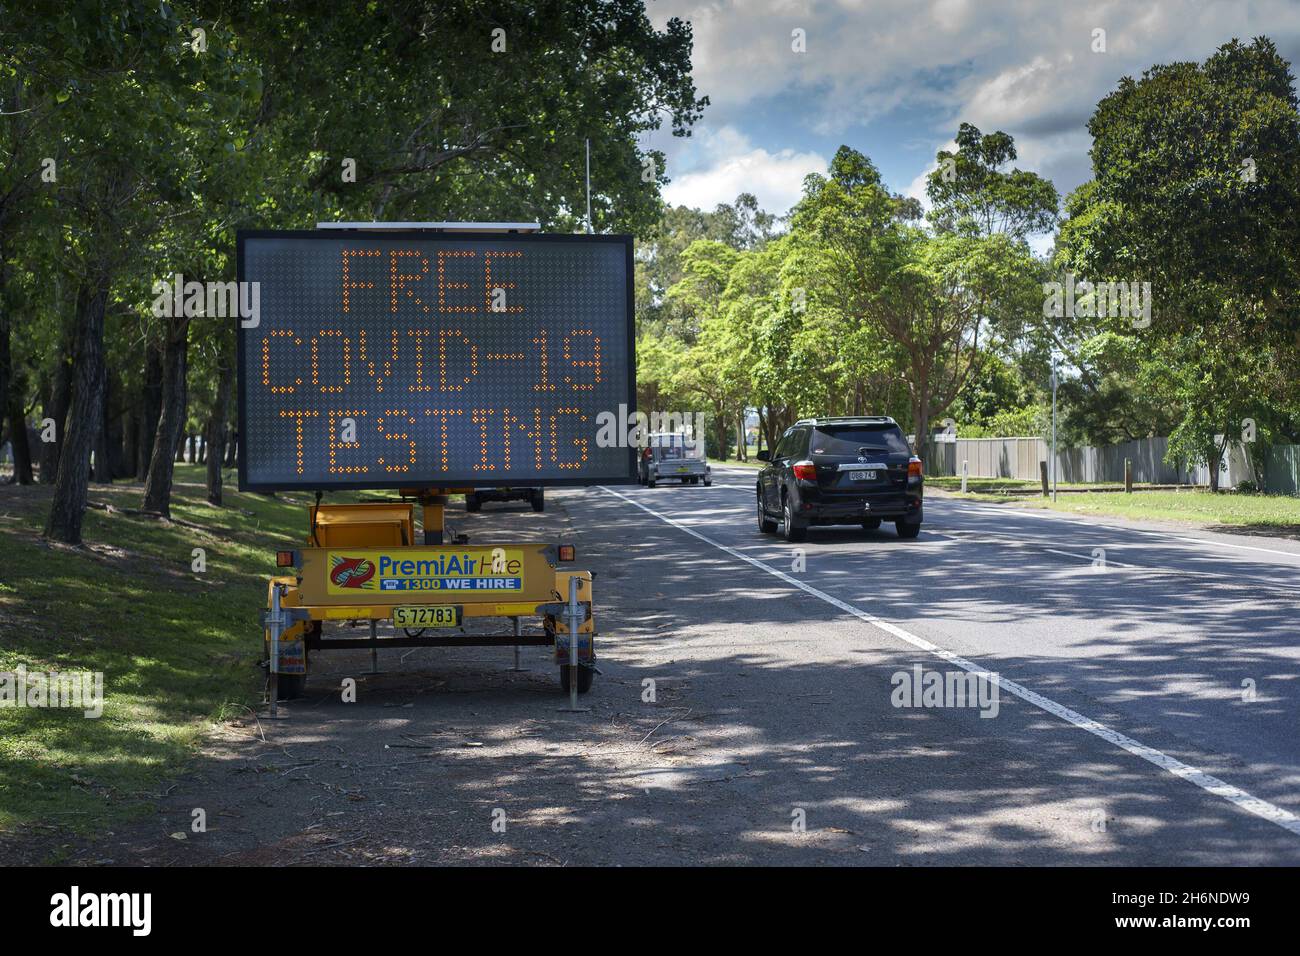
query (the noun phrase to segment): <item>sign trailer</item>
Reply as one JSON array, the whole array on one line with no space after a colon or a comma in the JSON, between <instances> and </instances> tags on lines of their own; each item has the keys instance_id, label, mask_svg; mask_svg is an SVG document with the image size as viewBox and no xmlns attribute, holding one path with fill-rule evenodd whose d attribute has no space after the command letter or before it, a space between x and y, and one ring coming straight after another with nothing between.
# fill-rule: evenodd
<instances>
[{"instance_id":1,"label":"sign trailer","mask_svg":"<svg viewBox=\"0 0 1300 956\"><path fill-rule=\"evenodd\" d=\"M369 646L375 669L379 647L514 645L532 645L551 645L572 704L590 687L595 669L591 573L559 567L576 559L574 545L556 542L470 546L466 535L444 543L444 509L448 494L487 487L578 486L635 482L635 448L596 441L600 413L635 406L631 236L537 234L458 227L394 228L240 232L238 236L239 280L258 284L260 309L255 321L241 321L238 335L239 481L241 490L316 492L316 505L308 509L306 547L277 553L277 563L295 574L270 580L264 627L273 713L278 699L301 695L313 651ZM398 489L393 501L321 505L322 494L341 489ZM474 617L505 617L513 623L510 634L471 633L466 625ZM368 622L368 638L326 636L323 625ZM540 632L524 632L522 618L540 618ZM381 623L405 634L379 637Z\"/></svg>"}]
</instances>

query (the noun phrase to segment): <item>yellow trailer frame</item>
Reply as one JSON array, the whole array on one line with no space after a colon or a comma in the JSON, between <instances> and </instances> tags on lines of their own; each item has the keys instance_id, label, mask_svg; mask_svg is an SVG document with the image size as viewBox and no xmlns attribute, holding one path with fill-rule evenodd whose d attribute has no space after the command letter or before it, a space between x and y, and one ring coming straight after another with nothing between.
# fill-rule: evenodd
<instances>
[{"instance_id":1,"label":"yellow trailer frame","mask_svg":"<svg viewBox=\"0 0 1300 956\"><path fill-rule=\"evenodd\" d=\"M268 583L264 637L272 703L302 695L313 651L370 648L372 670L377 672L378 652L382 648L485 646L515 647L528 646L552 646L563 690L575 694L589 690L595 673L593 578L592 572L560 567L576 558L574 546L562 543L511 542L471 546L465 537L445 543L444 511L447 495L461 489L402 489L403 501L312 506L309 510L307 547L277 552L277 564L293 568L294 574L274 577ZM467 619L502 618L511 621L510 633L467 632ZM324 626L330 624L369 622L367 638L329 637ZM437 618L437 626L420 628L414 635L397 620L401 617ZM405 636L379 637L379 624L386 622L405 631ZM414 519L415 501L422 505L422 543L418 543ZM522 620L540 618L540 631L524 632Z\"/></svg>"}]
</instances>

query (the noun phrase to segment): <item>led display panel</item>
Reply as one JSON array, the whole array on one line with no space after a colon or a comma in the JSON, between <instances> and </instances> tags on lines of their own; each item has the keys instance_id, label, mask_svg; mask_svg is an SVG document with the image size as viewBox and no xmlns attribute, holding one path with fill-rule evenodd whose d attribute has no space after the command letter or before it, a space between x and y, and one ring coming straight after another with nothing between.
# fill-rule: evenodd
<instances>
[{"instance_id":1,"label":"led display panel","mask_svg":"<svg viewBox=\"0 0 1300 956\"><path fill-rule=\"evenodd\" d=\"M599 428L617 415L621 423L635 403L631 236L458 233L323 230L315 232L241 232L238 237L239 279L256 285L256 313L239 321L238 379L240 488L250 490L581 485L633 482L636 452L620 439L624 429Z\"/></svg>"}]
</instances>

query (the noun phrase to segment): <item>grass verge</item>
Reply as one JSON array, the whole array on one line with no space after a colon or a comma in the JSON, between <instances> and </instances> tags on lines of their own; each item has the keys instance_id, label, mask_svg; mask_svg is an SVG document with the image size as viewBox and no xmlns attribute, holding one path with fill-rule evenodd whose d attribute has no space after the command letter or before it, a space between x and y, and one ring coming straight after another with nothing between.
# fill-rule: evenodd
<instances>
[{"instance_id":1,"label":"grass verge","mask_svg":"<svg viewBox=\"0 0 1300 956\"><path fill-rule=\"evenodd\" d=\"M49 504L50 486L0 487L0 672L90 671L103 673L103 716L88 719L80 709L0 706L0 833L42 829L88 833L148 811L164 782L183 768L213 724L256 705L262 688L260 616L276 547L303 541L307 498L270 497L226 489L224 508L206 503L201 465L177 465L172 504L173 518L203 528L88 508L81 548L52 544L39 537ZM142 488L133 484L91 485L90 502L138 509ZM206 570L193 571L196 547L203 549Z\"/></svg>"},{"instance_id":2,"label":"grass verge","mask_svg":"<svg viewBox=\"0 0 1300 956\"><path fill-rule=\"evenodd\" d=\"M1015 507L1033 507L1083 515L1111 515L1140 520L1173 520L1226 529L1256 529L1300 537L1300 498L1276 495L1255 495L1226 492L1215 494L1201 488L1182 491L1147 491L1128 494L1121 492L1100 492L1060 496L1056 502L1040 497L1019 497L1012 499L996 493L954 494L956 498L1010 504Z\"/></svg>"}]
</instances>

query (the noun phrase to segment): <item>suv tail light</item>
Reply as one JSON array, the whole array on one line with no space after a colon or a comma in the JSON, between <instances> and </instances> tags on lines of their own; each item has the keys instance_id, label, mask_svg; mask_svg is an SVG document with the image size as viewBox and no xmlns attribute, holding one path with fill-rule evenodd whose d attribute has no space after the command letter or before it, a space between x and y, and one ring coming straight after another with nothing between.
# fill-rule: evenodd
<instances>
[{"instance_id":1,"label":"suv tail light","mask_svg":"<svg viewBox=\"0 0 1300 956\"><path fill-rule=\"evenodd\" d=\"M909 460L908 467L908 478L910 479L923 477L923 464L921 459L917 457L913 457Z\"/></svg>"},{"instance_id":2,"label":"suv tail light","mask_svg":"<svg viewBox=\"0 0 1300 956\"><path fill-rule=\"evenodd\" d=\"M793 464L793 471L794 475L797 480L812 481L816 481L816 466L811 462L806 461Z\"/></svg>"}]
</instances>

